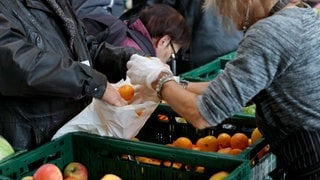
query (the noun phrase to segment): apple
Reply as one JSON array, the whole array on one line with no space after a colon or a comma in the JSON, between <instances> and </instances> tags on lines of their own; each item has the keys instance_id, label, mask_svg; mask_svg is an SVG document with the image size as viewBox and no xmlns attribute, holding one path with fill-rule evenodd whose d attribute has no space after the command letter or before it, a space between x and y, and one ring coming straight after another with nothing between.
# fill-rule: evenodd
<instances>
[{"instance_id":1,"label":"apple","mask_svg":"<svg viewBox=\"0 0 320 180\"><path fill-rule=\"evenodd\" d=\"M33 180L63 180L63 178L62 174L60 170L57 166L53 164L48 163L40 166L33 175Z\"/></svg>"},{"instance_id":2,"label":"apple","mask_svg":"<svg viewBox=\"0 0 320 180\"><path fill-rule=\"evenodd\" d=\"M103 180L122 180L120 177L114 174L106 174L100 179Z\"/></svg>"},{"instance_id":3,"label":"apple","mask_svg":"<svg viewBox=\"0 0 320 180\"><path fill-rule=\"evenodd\" d=\"M63 174L65 179L68 178L72 178L76 180L88 180L88 172L86 166L81 163L77 162L70 162L65 168Z\"/></svg>"}]
</instances>

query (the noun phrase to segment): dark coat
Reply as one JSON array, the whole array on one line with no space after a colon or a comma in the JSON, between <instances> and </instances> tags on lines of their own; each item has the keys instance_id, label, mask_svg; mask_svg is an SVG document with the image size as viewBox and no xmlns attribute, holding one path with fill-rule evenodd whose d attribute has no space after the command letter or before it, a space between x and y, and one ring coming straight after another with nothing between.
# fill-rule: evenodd
<instances>
[{"instance_id":1,"label":"dark coat","mask_svg":"<svg viewBox=\"0 0 320 180\"><path fill-rule=\"evenodd\" d=\"M43 0L1 0L0 5L0 124L0 132L13 146L21 148L32 148L50 140L56 131L69 120L77 114L90 102L92 97L101 98L106 88L107 80L115 82L125 76L126 62L133 52L112 47L104 43L99 44L86 38L81 23L77 21L71 7L67 1L59 1L67 17L75 23L76 28L73 50L69 48L69 39L66 28L57 16L45 5ZM83 63L89 63L91 67ZM98 70L93 69L92 66Z\"/></svg>"}]
</instances>

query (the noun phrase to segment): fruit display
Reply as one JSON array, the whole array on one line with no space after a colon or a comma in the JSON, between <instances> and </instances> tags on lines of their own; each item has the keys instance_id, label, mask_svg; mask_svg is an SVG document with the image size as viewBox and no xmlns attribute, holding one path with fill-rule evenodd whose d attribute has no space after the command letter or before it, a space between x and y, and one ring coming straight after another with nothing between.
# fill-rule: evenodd
<instances>
[{"instance_id":1,"label":"fruit display","mask_svg":"<svg viewBox=\"0 0 320 180\"><path fill-rule=\"evenodd\" d=\"M168 106L159 106L136 137L141 140L158 144L163 144L172 147L181 149L192 150L204 153L223 155L231 156L235 158L246 159L251 161L251 171L258 173L262 171L262 168L255 168L265 156L270 159L271 157L268 146L259 130L256 126L255 117L253 116L237 116L225 119L222 123L217 126L201 130L196 129L190 124L189 124L185 118L181 117ZM270 169L275 168L275 161L273 158L267 166L271 166ZM173 166L181 168L179 162L171 161L170 162ZM251 106L250 108L254 108L255 105Z\"/></svg>"},{"instance_id":2,"label":"fruit display","mask_svg":"<svg viewBox=\"0 0 320 180\"><path fill-rule=\"evenodd\" d=\"M14 149L13 148L10 144L4 137L0 135L0 161L9 156L15 153Z\"/></svg>"},{"instance_id":3,"label":"fruit display","mask_svg":"<svg viewBox=\"0 0 320 180\"><path fill-rule=\"evenodd\" d=\"M60 169L57 165L50 163L46 163L37 168L35 172L33 174L22 177L22 180L88 180L88 172L86 166L81 163L77 162L69 162L61 171Z\"/></svg>"},{"instance_id":4,"label":"fruit display","mask_svg":"<svg viewBox=\"0 0 320 180\"><path fill-rule=\"evenodd\" d=\"M169 179L174 180L182 179L191 180L195 179L204 180L208 180L212 175L222 171L228 172L227 180L238 178L246 180L250 180L250 161L219 156L213 154L203 153L190 149L171 147L171 145L160 145L142 141L136 138L129 140L110 137L106 137L80 132L64 135L33 150L23 153L0 164L0 173L4 178L11 179L35 180L43 178L46 173L46 180L52 178L59 180L79 180L79 178L86 176L84 169L76 162L80 162L86 167L88 175L88 180L129 179L153 180Z\"/></svg>"}]
</instances>

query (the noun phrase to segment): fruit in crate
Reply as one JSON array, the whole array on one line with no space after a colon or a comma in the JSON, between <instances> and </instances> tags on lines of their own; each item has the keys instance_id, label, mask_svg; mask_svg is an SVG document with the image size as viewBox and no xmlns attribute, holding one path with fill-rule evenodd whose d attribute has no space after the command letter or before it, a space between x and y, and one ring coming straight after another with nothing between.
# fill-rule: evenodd
<instances>
[{"instance_id":1,"label":"fruit in crate","mask_svg":"<svg viewBox=\"0 0 320 180\"><path fill-rule=\"evenodd\" d=\"M118 90L119 93L121 97L127 101L129 101L133 98L134 94L134 90L133 86L132 86L129 84L125 84L121 86L120 86Z\"/></svg>"},{"instance_id":2,"label":"fruit in crate","mask_svg":"<svg viewBox=\"0 0 320 180\"><path fill-rule=\"evenodd\" d=\"M243 133L238 132L233 135L232 134L231 141L231 147L234 149L238 149L243 150L249 146L249 140L247 136Z\"/></svg>"},{"instance_id":3,"label":"fruit in crate","mask_svg":"<svg viewBox=\"0 0 320 180\"><path fill-rule=\"evenodd\" d=\"M163 164L163 165L167 167L171 167L171 166L176 169L180 169L182 165L182 163L168 161L164 161Z\"/></svg>"},{"instance_id":4,"label":"fruit in crate","mask_svg":"<svg viewBox=\"0 0 320 180\"><path fill-rule=\"evenodd\" d=\"M220 133L217 138L219 146L219 148L225 148L230 147L231 140L231 136L227 133Z\"/></svg>"},{"instance_id":5,"label":"fruit in crate","mask_svg":"<svg viewBox=\"0 0 320 180\"><path fill-rule=\"evenodd\" d=\"M114 174L106 174L100 179L103 180L120 180L122 179L118 176Z\"/></svg>"},{"instance_id":6,"label":"fruit in crate","mask_svg":"<svg viewBox=\"0 0 320 180\"><path fill-rule=\"evenodd\" d=\"M238 155L243 151L240 149L234 148L230 150L229 154L232 155Z\"/></svg>"},{"instance_id":7,"label":"fruit in crate","mask_svg":"<svg viewBox=\"0 0 320 180\"><path fill-rule=\"evenodd\" d=\"M64 169L63 174L64 178L73 178L75 180L87 180L88 178L88 172L86 166L79 162L70 162Z\"/></svg>"},{"instance_id":8,"label":"fruit in crate","mask_svg":"<svg viewBox=\"0 0 320 180\"><path fill-rule=\"evenodd\" d=\"M229 174L229 172L225 171L220 171L215 173L208 179L211 180L224 180Z\"/></svg>"},{"instance_id":9,"label":"fruit in crate","mask_svg":"<svg viewBox=\"0 0 320 180\"><path fill-rule=\"evenodd\" d=\"M191 140L189 138L185 137L181 137L177 138L173 143L174 148L175 147L187 149L191 149L193 148L193 144Z\"/></svg>"},{"instance_id":10,"label":"fruit in crate","mask_svg":"<svg viewBox=\"0 0 320 180\"><path fill-rule=\"evenodd\" d=\"M53 164L48 163L40 166L33 175L33 179L36 180L63 180L63 176L60 170L57 166Z\"/></svg>"},{"instance_id":11,"label":"fruit in crate","mask_svg":"<svg viewBox=\"0 0 320 180\"><path fill-rule=\"evenodd\" d=\"M4 159L4 158L13 154L14 154L14 150L12 146L10 144L5 138L0 135L0 160Z\"/></svg>"},{"instance_id":12,"label":"fruit in crate","mask_svg":"<svg viewBox=\"0 0 320 180\"><path fill-rule=\"evenodd\" d=\"M232 149L231 147L227 147L225 148L221 148L217 151L218 153L227 154L232 154L230 153Z\"/></svg>"},{"instance_id":13,"label":"fruit in crate","mask_svg":"<svg viewBox=\"0 0 320 180\"><path fill-rule=\"evenodd\" d=\"M256 105L255 104L251 104L251 105L243 107L242 108L242 112L246 114L250 114L255 115L256 111Z\"/></svg>"},{"instance_id":14,"label":"fruit in crate","mask_svg":"<svg viewBox=\"0 0 320 180\"><path fill-rule=\"evenodd\" d=\"M149 164L153 165L160 166L161 162L159 159L152 158L140 156L136 158L138 159L137 160L142 163Z\"/></svg>"},{"instance_id":15,"label":"fruit in crate","mask_svg":"<svg viewBox=\"0 0 320 180\"><path fill-rule=\"evenodd\" d=\"M252 144L258 140L262 138L262 135L258 128L256 128L252 131L251 136L251 142Z\"/></svg>"},{"instance_id":16,"label":"fruit in crate","mask_svg":"<svg viewBox=\"0 0 320 180\"><path fill-rule=\"evenodd\" d=\"M199 138L196 143L196 146L198 146L201 152L202 151L210 151L214 152L218 151L219 147L218 141L216 137L211 135L209 135L202 138Z\"/></svg>"}]
</instances>

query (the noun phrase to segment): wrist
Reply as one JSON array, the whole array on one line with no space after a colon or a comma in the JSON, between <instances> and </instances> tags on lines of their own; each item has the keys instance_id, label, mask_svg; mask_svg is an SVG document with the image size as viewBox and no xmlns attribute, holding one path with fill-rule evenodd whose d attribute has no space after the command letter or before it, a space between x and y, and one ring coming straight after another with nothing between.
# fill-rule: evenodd
<instances>
[{"instance_id":1,"label":"wrist","mask_svg":"<svg viewBox=\"0 0 320 180\"><path fill-rule=\"evenodd\" d=\"M171 74L164 73L164 75L163 73L161 77L161 73L159 77L160 77L160 78L157 83L156 87L155 91L156 90L158 98L161 100L162 99L161 92L162 89L164 84L170 81L175 81L174 76Z\"/></svg>"},{"instance_id":2,"label":"wrist","mask_svg":"<svg viewBox=\"0 0 320 180\"><path fill-rule=\"evenodd\" d=\"M180 78L179 84L183 89L187 89L187 88L189 81L185 80L181 80Z\"/></svg>"}]
</instances>

